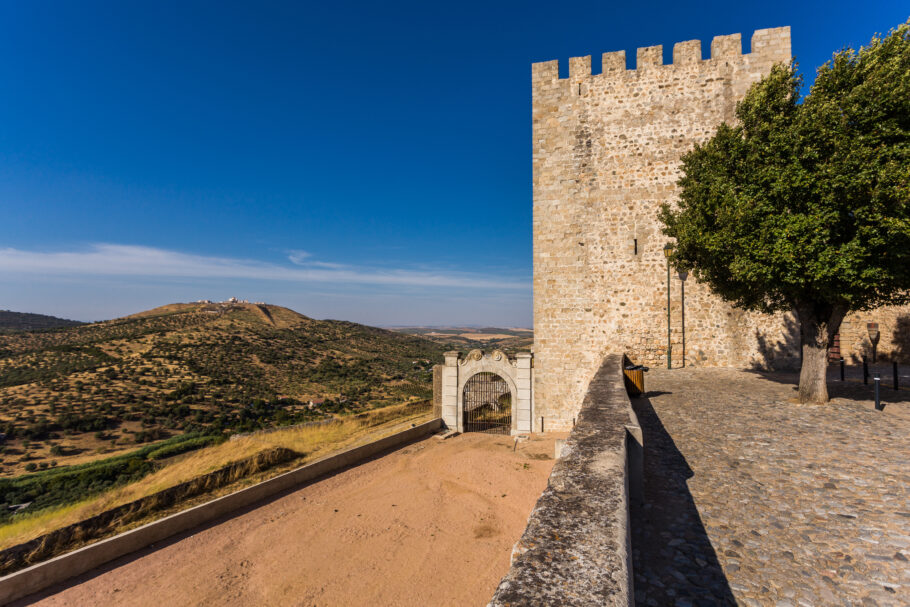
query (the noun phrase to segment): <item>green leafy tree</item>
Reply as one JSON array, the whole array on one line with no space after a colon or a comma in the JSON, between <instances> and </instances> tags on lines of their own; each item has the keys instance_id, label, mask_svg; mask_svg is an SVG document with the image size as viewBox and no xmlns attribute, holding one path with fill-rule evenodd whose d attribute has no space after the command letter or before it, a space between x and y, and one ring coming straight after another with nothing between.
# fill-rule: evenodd
<instances>
[{"instance_id":1,"label":"green leafy tree","mask_svg":"<svg viewBox=\"0 0 910 607\"><path fill-rule=\"evenodd\" d=\"M827 402L826 377L827 353L846 313L910 301L910 34L910 21L856 51L847 47L822 66L807 96L800 102L801 80L793 66L775 66L769 75L751 88L736 110L737 126L722 124L713 137L683 156L679 206L664 205L661 212L665 233L678 241L672 261L691 272L722 298L741 308L769 313L792 310L799 320L802 354L799 396L801 402Z\"/></svg>"}]
</instances>

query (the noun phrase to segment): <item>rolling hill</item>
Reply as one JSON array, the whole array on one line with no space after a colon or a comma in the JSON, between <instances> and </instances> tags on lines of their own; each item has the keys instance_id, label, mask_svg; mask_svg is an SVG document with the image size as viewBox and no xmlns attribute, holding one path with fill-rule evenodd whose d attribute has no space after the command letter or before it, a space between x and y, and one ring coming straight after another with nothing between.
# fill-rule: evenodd
<instances>
[{"instance_id":1,"label":"rolling hill","mask_svg":"<svg viewBox=\"0 0 910 607\"><path fill-rule=\"evenodd\" d=\"M0 310L0 330L36 330L49 329L78 326L85 323L77 321L59 318L52 316L31 313L15 312L4 310Z\"/></svg>"},{"instance_id":2,"label":"rolling hill","mask_svg":"<svg viewBox=\"0 0 910 607\"><path fill-rule=\"evenodd\" d=\"M318 321L279 306L241 303L173 304L120 319L60 329L0 334L0 476L83 462L130 449L142 443L191 432L208 434L256 429L322 419L332 415L431 398L431 365L441 361L445 346L427 339L343 321Z\"/></svg>"}]
</instances>

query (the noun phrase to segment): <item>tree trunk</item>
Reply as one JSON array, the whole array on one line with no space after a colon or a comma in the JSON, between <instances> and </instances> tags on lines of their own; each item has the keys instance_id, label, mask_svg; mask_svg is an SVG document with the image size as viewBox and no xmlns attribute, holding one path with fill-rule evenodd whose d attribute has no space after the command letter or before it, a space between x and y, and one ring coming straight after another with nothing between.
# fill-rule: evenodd
<instances>
[{"instance_id":1,"label":"tree trunk","mask_svg":"<svg viewBox=\"0 0 910 607\"><path fill-rule=\"evenodd\" d=\"M828 402L827 381L828 351L846 313L846 307L815 304L797 305L796 311L800 322L800 331L802 355L802 362L799 382L798 397L800 402L821 404Z\"/></svg>"}]
</instances>

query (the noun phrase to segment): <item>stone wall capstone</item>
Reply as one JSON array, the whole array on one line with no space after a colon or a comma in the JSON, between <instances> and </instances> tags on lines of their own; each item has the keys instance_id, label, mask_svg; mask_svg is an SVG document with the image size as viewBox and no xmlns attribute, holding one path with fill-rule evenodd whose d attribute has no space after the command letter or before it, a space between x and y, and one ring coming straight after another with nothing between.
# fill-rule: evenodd
<instances>
[{"instance_id":1,"label":"stone wall capstone","mask_svg":"<svg viewBox=\"0 0 910 607\"><path fill-rule=\"evenodd\" d=\"M634 601L629 520L630 500L641 500L642 447L641 430L625 389L621 355L608 355L587 388L575 428L566 441L551 473L547 487L536 504L523 534L515 546L512 565L493 596L490 606L532 605L591 606L616 605L631 606Z\"/></svg>"}]
</instances>

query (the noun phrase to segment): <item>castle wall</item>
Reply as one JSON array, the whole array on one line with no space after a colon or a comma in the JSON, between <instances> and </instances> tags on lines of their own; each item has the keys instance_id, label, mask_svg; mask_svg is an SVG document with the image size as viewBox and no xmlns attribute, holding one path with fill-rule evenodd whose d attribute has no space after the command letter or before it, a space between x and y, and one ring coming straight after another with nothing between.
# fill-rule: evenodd
<instances>
[{"instance_id":1,"label":"castle wall","mask_svg":"<svg viewBox=\"0 0 910 607\"><path fill-rule=\"evenodd\" d=\"M668 239L660 233L659 204L676 199L680 157L695 144L707 140L722 121L733 122L736 101L776 63L791 62L789 27L755 31L750 53L742 54L740 35L716 37L711 44L711 58L703 59L699 40L675 44L672 65L663 65L661 46L637 49L637 69L627 71L624 51L602 55L602 74L591 75L591 56L569 59L569 78L559 79L557 61L533 64L533 180L534 204L535 430L544 415L547 429L570 428L577 403L607 352L627 352L637 363L667 365L667 268L662 248ZM686 364L729 366L766 366L770 360L792 363L798 357L796 325L790 316L767 316L735 310L690 278L686 283ZM675 367L682 363L681 283L674 271L671 281L671 352Z\"/></svg>"},{"instance_id":2,"label":"castle wall","mask_svg":"<svg viewBox=\"0 0 910 607\"><path fill-rule=\"evenodd\" d=\"M902 364L910 364L910 306L887 306L868 311L852 313L845 318L840 329L840 349L842 355L848 363L860 363L863 356L867 356L870 363L873 359L873 345L870 339L867 323L878 323L880 336L875 348L878 360L896 361Z\"/></svg>"}]
</instances>

